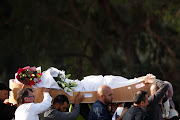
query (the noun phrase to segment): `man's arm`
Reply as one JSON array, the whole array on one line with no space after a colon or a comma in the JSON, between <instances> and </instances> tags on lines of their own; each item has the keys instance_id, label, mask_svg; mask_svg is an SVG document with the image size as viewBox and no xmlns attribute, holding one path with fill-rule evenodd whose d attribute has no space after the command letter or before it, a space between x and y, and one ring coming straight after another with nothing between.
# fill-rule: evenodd
<instances>
[{"instance_id":1,"label":"man's arm","mask_svg":"<svg viewBox=\"0 0 180 120\"><path fill-rule=\"evenodd\" d=\"M54 117L58 119L59 118L67 120L76 120L79 114L80 110L80 105L79 104L75 104L74 108L73 108L72 112L61 112L57 110L54 110L51 114L51 116L56 116Z\"/></svg>"},{"instance_id":2,"label":"man's arm","mask_svg":"<svg viewBox=\"0 0 180 120\"><path fill-rule=\"evenodd\" d=\"M53 111L50 116L54 116L56 118L54 119L59 119L59 118L67 120L76 120L77 116L78 117L80 110L80 105L79 105L82 101L83 99L84 101L84 96L79 94L81 93L79 92L76 96L74 102L75 104L73 109L72 112L61 112L55 109Z\"/></svg>"},{"instance_id":3,"label":"man's arm","mask_svg":"<svg viewBox=\"0 0 180 120\"><path fill-rule=\"evenodd\" d=\"M46 88L43 88L42 91L44 95L44 98L42 102L40 103L35 103L32 107L34 108L32 108L34 113L40 114L41 113L42 113L48 109L51 105L52 98L49 93L50 89Z\"/></svg>"},{"instance_id":4,"label":"man's arm","mask_svg":"<svg viewBox=\"0 0 180 120\"><path fill-rule=\"evenodd\" d=\"M159 103L160 102L162 98L165 94L167 91L169 86L168 85L168 84L163 81L155 79L152 83L157 85L158 89L159 88L155 93L155 94L150 96L148 99L151 104L151 102L154 103Z\"/></svg>"}]
</instances>

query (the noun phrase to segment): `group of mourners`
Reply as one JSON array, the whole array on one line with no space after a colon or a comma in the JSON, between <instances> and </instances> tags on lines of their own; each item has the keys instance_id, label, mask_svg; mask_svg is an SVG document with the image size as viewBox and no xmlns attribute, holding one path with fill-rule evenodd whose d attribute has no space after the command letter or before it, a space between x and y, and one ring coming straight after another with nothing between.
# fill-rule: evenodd
<instances>
[{"instance_id":1,"label":"group of mourners","mask_svg":"<svg viewBox=\"0 0 180 120\"><path fill-rule=\"evenodd\" d=\"M149 97L147 91L140 90L135 93L133 99L133 104L128 109L121 105L122 110L119 115L117 110L114 114L111 114L111 109L110 104L113 105L112 101L114 97L111 87L104 85L100 86L97 91L98 96L98 100L94 103L92 105L88 114L88 120L146 120L179 120L179 113L175 110L175 106L171 98L172 94L172 85L168 82L163 81L156 79L145 79L144 82L152 84L150 88L150 93ZM44 97L42 103L34 103L35 97L33 93L33 88L24 88L20 89L17 93L17 105L13 105L8 102L8 94L11 90L5 83L0 83L0 119L5 120L39 120L39 114L43 114L43 120L76 120L80 114L80 103L84 100L84 96L79 93L75 96L73 108L70 112L66 112L69 106L69 102L68 97L62 94L55 97L53 101L49 93L50 89L44 87L42 90Z\"/></svg>"}]
</instances>

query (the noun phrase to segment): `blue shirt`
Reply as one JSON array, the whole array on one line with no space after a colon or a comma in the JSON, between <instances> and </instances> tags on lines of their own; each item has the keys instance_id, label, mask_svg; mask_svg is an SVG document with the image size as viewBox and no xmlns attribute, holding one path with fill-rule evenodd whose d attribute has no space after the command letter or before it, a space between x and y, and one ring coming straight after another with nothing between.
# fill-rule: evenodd
<instances>
[{"instance_id":1,"label":"blue shirt","mask_svg":"<svg viewBox=\"0 0 180 120\"><path fill-rule=\"evenodd\" d=\"M101 101L97 100L92 106L90 112L89 111L89 116L88 120L111 120L112 119L109 110L108 112L107 106L102 103Z\"/></svg>"}]
</instances>

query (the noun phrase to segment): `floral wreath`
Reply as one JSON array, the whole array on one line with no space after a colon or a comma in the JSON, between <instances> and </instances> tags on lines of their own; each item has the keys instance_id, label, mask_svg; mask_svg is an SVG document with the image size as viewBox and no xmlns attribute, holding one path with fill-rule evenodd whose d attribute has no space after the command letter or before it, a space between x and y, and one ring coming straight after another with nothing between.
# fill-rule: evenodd
<instances>
[{"instance_id":1,"label":"floral wreath","mask_svg":"<svg viewBox=\"0 0 180 120\"><path fill-rule=\"evenodd\" d=\"M36 67L33 67L27 66L23 68L19 68L16 76L17 80L26 85L35 85L35 83L37 83L41 82L41 79L40 79L42 75L42 73L39 73L41 72L37 70Z\"/></svg>"}]
</instances>

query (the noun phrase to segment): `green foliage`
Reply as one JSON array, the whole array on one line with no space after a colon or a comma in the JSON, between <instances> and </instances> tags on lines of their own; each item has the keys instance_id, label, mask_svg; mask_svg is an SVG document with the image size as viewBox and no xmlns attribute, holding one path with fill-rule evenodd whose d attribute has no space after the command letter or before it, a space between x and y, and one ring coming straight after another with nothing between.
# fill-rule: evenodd
<instances>
[{"instance_id":1,"label":"green foliage","mask_svg":"<svg viewBox=\"0 0 180 120\"><path fill-rule=\"evenodd\" d=\"M40 1L32 0L10 0L12 1L2 0L0 10L0 31L0 40L1 44L0 49L1 57L0 62L2 63L0 72L1 78L9 80L10 78L14 78L14 74L19 68L27 65L34 66L41 66L45 70L50 67L53 66L66 71L68 73L72 73L72 79L81 79L85 76L93 74L107 74L120 75L129 78L145 75L148 73L152 73L161 79L172 81L172 83L180 79L179 73L180 57L179 47L180 41L180 0L175 0L171 1L167 0L160 1L116 0L75 0L77 1L69 0L38 0Z\"/></svg>"}]
</instances>

